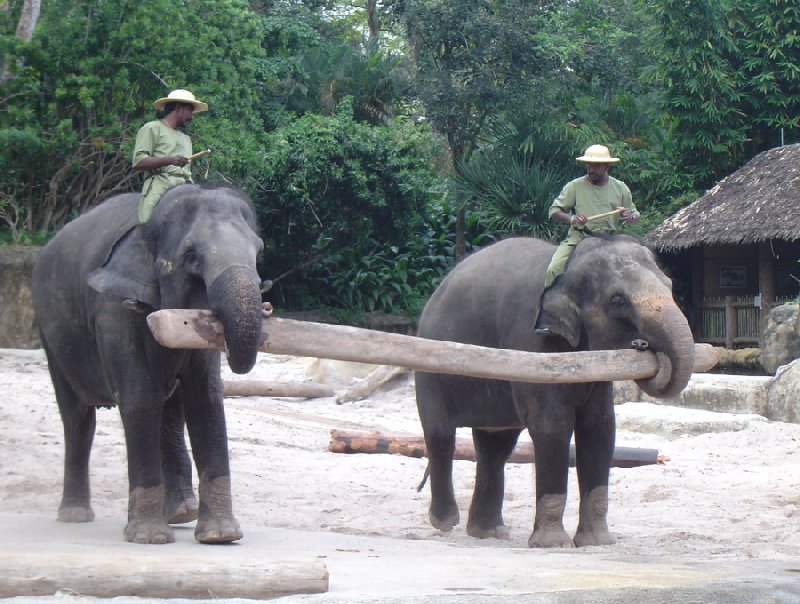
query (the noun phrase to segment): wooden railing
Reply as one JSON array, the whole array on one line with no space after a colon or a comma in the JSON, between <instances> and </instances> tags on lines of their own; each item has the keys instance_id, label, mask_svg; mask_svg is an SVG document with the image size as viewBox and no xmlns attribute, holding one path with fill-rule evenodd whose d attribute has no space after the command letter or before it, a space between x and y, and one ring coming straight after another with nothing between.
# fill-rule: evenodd
<instances>
[{"instance_id":1,"label":"wooden railing","mask_svg":"<svg viewBox=\"0 0 800 604\"><path fill-rule=\"evenodd\" d=\"M728 296L720 298L705 298L700 307L700 314L695 337L697 341L723 346L729 349L744 347L759 347L762 328L761 324L762 312L769 312L770 308L788 302L791 298L776 300L768 306L762 303L762 308L754 306L754 296L739 297Z\"/></svg>"}]
</instances>

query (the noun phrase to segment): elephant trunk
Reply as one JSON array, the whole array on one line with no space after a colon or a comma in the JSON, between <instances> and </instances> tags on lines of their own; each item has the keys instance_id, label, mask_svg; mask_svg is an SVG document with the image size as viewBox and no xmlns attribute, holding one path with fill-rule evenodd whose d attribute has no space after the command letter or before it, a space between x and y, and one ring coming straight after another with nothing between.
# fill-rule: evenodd
<instances>
[{"instance_id":1,"label":"elephant trunk","mask_svg":"<svg viewBox=\"0 0 800 604\"><path fill-rule=\"evenodd\" d=\"M653 297L645 301L639 301L639 308L643 308L641 333L649 343L649 348L656 352L659 364L658 373L651 378L636 380L637 385L647 394L659 398L670 398L678 395L686 386L693 371L695 352L693 337L685 317L671 299Z\"/></svg>"},{"instance_id":2,"label":"elephant trunk","mask_svg":"<svg viewBox=\"0 0 800 604\"><path fill-rule=\"evenodd\" d=\"M228 364L234 373L241 374L249 372L255 364L260 342L262 319L262 308L258 273L251 268L240 266L226 268L208 287L209 306L217 315L224 327Z\"/></svg>"}]
</instances>

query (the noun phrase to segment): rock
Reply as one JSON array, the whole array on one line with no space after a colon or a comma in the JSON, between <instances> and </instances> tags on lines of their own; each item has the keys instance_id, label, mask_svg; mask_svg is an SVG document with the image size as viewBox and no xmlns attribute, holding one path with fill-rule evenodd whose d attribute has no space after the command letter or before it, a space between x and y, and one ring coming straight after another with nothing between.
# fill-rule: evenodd
<instances>
[{"instance_id":1,"label":"rock","mask_svg":"<svg viewBox=\"0 0 800 604\"><path fill-rule=\"evenodd\" d=\"M761 364L768 373L774 374L780 366L786 365L796 359L800 358L800 316L797 303L779 305L770 311L764 333L761 354Z\"/></svg>"},{"instance_id":2,"label":"rock","mask_svg":"<svg viewBox=\"0 0 800 604\"><path fill-rule=\"evenodd\" d=\"M765 415L768 419L794 423L800 423L800 360L796 360L780 367L769 389L767 405Z\"/></svg>"},{"instance_id":3,"label":"rock","mask_svg":"<svg viewBox=\"0 0 800 604\"><path fill-rule=\"evenodd\" d=\"M635 401L642 401L688 408L727 413L753 413L765 416L767 412L769 388L775 378L768 376L746 376L719 374L693 374L686 389L676 397L669 399L656 399L645 394L631 381L615 382L615 403Z\"/></svg>"},{"instance_id":4,"label":"rock","mask_svg":"<svg viewBox=\"0 0 800 604\"><path fill-rule=\"evenodd\" d=\"M30 282L34 264L40 248L17 246L0 248L0 308L4 309L0 315L0 347L7 348L33 349L40 346L37 332L34 326L34 315L32 306Z\"/></svg>"},{"instance_id":5,"label":"rock","mask_svg":"<svg viewBox=\"0 0 800 604\"><path fill-rule=\"evenodd\" d=\"M702 410L684 409L679 410L672 406L641 402L632 402L619 405L616 409L617 429L631 432L657 434L672 439L688 435L692 436L702 434L720 432L733 432L746 429L754 422L767 422L766 418L756 414L734 413L722 413Z\"/></svg>"},{"instance_id":6,"label":"rock","mask_svg":"<svg viewBox=\"0 0 800 604\"><path fill-rule=\"evenodd\" d=\"M762 367L760 358L762 349L756 348L729 349L722 347L713 347L718 359L717 367L729 367L753 370L760 370Z\"/></svg>"}]
</instances>

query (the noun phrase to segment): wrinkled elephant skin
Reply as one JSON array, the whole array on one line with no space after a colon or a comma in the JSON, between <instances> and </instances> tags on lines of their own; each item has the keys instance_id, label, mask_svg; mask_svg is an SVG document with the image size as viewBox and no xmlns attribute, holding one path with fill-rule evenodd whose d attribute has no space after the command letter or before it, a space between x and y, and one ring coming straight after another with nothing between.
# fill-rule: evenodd
<instances>
[{"instance_id":1,"label":"wrinkled elephant skin","mask_svg":"<svg viewBox=\"0 0 800 604\"><path fill-rule=\"evenodd\" d=\"M661 367L655 377L638 382L645 391L656 397L672 397L686 387L694 362L694 343L687 321L673 301L670 281L657 266L652 252L632 236L590 237L577 245L564 272L542 296L544 273L555 246L536 239L516 238L497 243L464 260L446 277L424 309L419 325L418 336L482 346L538 352L558 352L631 348L655 351ZM474 538L507 536L502 515L505 463L525 427L533 439L536 462L535 524L529 540L530 547L565 547L612 544L615 540L607 524L609 474L615 441L615 422L611 381L582 384L532 384L417 372L416 377L417 402L429 459L431 494L429 516L432 526L448 532L461 520L453 491L452 465L457 427L472 427L477 457L475 485L466 528ZM564 530L563 515L567 500L570 442L574 435L580 499L578 529L572 538ZM540 311L556 336L537 336L533 328Z\"/></svg>"},{"instance_id":2,"label":"wrinkled elephant skin","mask_svg":"<svg viewBox=\"0 0 800 604\"><path fill-rule=\"evenodd\" d=\"M164 308L207 308L215 311L225 326L227 351L233 371L247 373L256 361L261 323L261 301L256 262L262 248L251 201L233 188L189 185L172 188L162 198L147 224L136 224L138 194L117 195L65 226L41 252L32 279L33 304L64 428L65 442L64 488L58 518L65 522L88 522L95 517L90 503L89 459L95 428L96 405L117 405L124 428L128 462L129 508L125 537L130 542L159 544L175 541L169 524L197 520L195 538L200 542L221 543L242 539L242 532L233 514L219 352L206 350L169 350L156 343L146 324L147 312ZM183 436L187 427L199 479L199 498L194 495L191 460Z\"/></svg>"}]
</instances>

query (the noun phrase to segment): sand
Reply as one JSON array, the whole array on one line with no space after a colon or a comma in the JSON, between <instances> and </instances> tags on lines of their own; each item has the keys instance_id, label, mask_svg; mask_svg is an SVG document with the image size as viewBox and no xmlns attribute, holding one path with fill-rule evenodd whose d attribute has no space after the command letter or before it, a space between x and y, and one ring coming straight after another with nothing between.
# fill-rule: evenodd
<instances>
[{"instance_id":1,"label":"sand","mask_svg":"<svg viewBox=\"0 0 800 604\"><path fill-rule=\"evenodd\" d=\"M457 496L462 512L462 525L445 534L427 524L428 491L416 492L426 466L425 460L391 455L344 455L327 452L332 428L420 434L411 374L403 375L363 400L337 405L334 398L300 399L252 397L228 399L226 406L234 493L234 510L247 539L263 537L263 529L297 531L313 544L316 534L321 544L340 534L344 543L359 537L380 539L381 547L403 552L416 544L444 544L454 551L472 551L484 555L530 552L526 543L532 529L532 465L508 464L504 516L511 533L509 540L477 540L467 536L464 526L474 478L473 462L455 462ZM581 560L674 560L683 565L752 562L775 563L794 573L800 565L800 425L772 422L755 415L732 415L631 402L618 406L618 446L655 448L670 460L661 465L611 470L609 525L618 542L614 545L540 553L536 564L548 564L544 554ZM63 451L62 428L42 351L0 350L0 514L17 514L22 518L55 518L61 494ZM123 435L117 410L100 408L91 467L94 511L100 524L116 523L120 542L127 509L127 485ZM248 376L232 376L224 369L226 379L286 381L324 380L340 391L371 368L261 353L255 368ZM571 470L565 526L571 534L577 523L577 480ZM347 595L354 588L335 582L332 568L332 585ZM208 547L192 543L190 533L179 536L196 548Z\"/></svg>"}]
</instances>

